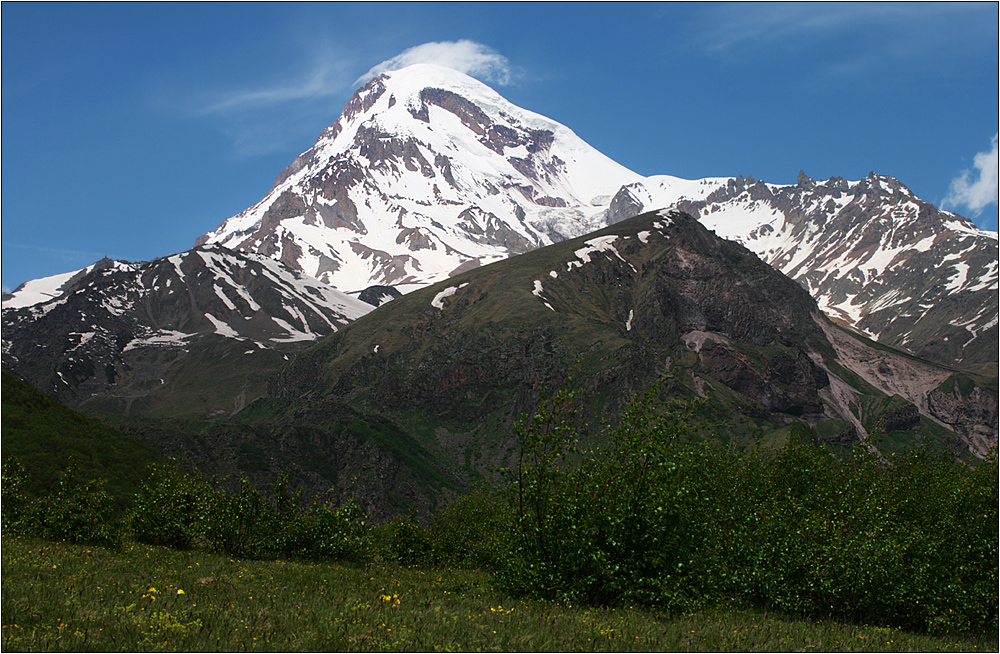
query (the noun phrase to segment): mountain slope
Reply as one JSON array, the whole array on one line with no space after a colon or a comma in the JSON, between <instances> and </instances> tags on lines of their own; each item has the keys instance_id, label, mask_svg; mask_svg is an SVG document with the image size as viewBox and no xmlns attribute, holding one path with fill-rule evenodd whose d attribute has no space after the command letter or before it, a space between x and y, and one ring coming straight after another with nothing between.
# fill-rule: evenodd
<instances>
[{"instance_id":1,"label":"mountain slope","mask_svg":"<svg viewBox=\"0 0 1000 654\"><path fill-rule=\"evenodd\" d=\"M956 443L980 455L997 440L996 391L945 368L868 344L826 320L806 291L737 244L715 237L689 215L653 212L593 233L466 273L395 300L300 353L271 384L273 394L320 406L348 402L357 410L389 417L429 447L450 453L453 464L480 471L510 462L512 421L537 406L543 387L556 388L572 375L572 384L583 389L583 405L591 417L614 416L627 400L660 378L676 397L711 397L705 411L728 424L718 435L725 439L782 439L793 422L807 423L821 441L849 444L879 427L896 443L912 442L921 435ZM957 421L935 410L932 395L949 393L968 411ZM971 385L956 391L956 379Z\"/></svg>"},{"instance_id":2,"label":"mountain slope","mask_svg":"<svg viewBox=\"0 0 1000 654\"><path fill-rule=\"evenodd\" d=\"M70 409L5 370L2 374L2 408L3 458L18 457L29 477L27 488L30 494L38 496L52 492L58 485L60 475L75 460L79 480L86 481L102 478L108 480L107 488L117 508L125 508L131 503L146 477L146 466L164 461L153 448L106 425L94 418Z\"/></svg>"},{"instance_id":3,"label":"mountain slope","mask_svg":"<svg viewBox=\"0 0 1000 654\"><path fill-rule=\"evenodd\" d=\"M148 262L136 264L106 260L72 275L17 290L3 305L3 366L63 402L75 406L89 401L91 407L128 414L130 409L163 410L176 415L218 415L231 413L261 392L267 371L287 359L287 354L372 310L372 306L286 268L270 258L208 246ZM21 293L52 297L37 304Z\"/></svg>"}]
</instances>

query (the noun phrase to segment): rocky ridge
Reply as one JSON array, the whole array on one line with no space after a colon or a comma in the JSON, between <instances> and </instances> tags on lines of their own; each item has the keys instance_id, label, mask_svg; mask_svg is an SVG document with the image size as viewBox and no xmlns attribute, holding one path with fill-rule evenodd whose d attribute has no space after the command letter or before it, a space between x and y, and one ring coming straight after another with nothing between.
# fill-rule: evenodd
<instances>
[{"instance_id":1,"label":"rocky ridge","mask_svg":"<svg viewBox=\"0 0 1000 654\"><path fill-rule=\"evenodd\" d=\"M827 320L807 292L736 243L717 238L687 214L661 212L642 216L407 294L301 353L272 383L269 391L276 396L342 403L379 415L420 415L425 433L434 433L434 446L464 452L468 443L477 443L487 465L503 465L513 443L496 441L496 434L509 434L511 421L535 407L542 387L555 388L569 377L582 388L596 415L614 415L628 399L657 379L666 380L673 394L710 396L719 415L727 415L730 433L779 433L794 422L804 422L820 433L856 441L879 429L913 441L921 434L947 437L978 456L997 443L997 415L984 410L997 394L966 379L971 386L955 395L955 371L870 344ZM954 398L955 408L941 408L937 396Z\"/></svg>"},{"instance_id":2,"label":"rocky ridge","mask_svg":"<svg viewBox=\"0 0 1000 654\"><path fill-rule=\"evenodd\" d=\"M998 246L996 233L981 231L968 220L922 200L896 179L874 173L854 183L837 177L817 182L800 171L796 185L776 185L741 177L720 184L692 183L668 177L652 178L623 187L611 202L612 219L631 212L666 206L689 212L719 235L743 244L772 266L799 282L813 295L826 315L881 342L942 363L974 367L998 360Z\"/></svg>"},{"instance_id":3,"label":"rocky ridge","mask_svg":"<svg viewBox=\"0 0 1000 654\"><path fill-rule=\"evenodd\" d=\"M266 375L251 373L255 365L276 365L303 345L330 333L371 310L372 306L294 271L269 258L205 245L183 253L143 263L105 261L49 284L48 301L20 303L22 288L3 302L3 367L72 407L94 398L114 399L126 415L133 402L140 404L155 396L176 394L164 385L188 365L203 368L203 375L215 374L220 387L233 376L257 379L252 385L261 386ZM222 405L212 401L196 403L200 412L229 413L247 400L245 391L240 399L229 396Z\"/></svg>"}]
</instances>

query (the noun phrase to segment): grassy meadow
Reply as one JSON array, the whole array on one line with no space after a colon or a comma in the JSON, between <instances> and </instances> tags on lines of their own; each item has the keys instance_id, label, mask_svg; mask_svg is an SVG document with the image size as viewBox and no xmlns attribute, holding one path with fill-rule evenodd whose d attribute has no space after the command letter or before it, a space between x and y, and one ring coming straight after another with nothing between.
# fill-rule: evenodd
<instances>
[{"instance_id":1,"label":"grassy meadow","mask_svg":"<svg viewBox=\"0 0 1000 654\"><path fill-rule=\"evenodd\" d=\"M4 651L801 651L998 651L997 635L936 637L883 627L805 620L737 606L721 607L669 615L641 608L601 608L513 598L495 590L490 574L477 570L373 564L357 567L325 563L242 560L195 550L182 551L131 543L117 549L49 542L32 538L5 536L2 541L2 646Z\"/></svg>"}]
</instances>

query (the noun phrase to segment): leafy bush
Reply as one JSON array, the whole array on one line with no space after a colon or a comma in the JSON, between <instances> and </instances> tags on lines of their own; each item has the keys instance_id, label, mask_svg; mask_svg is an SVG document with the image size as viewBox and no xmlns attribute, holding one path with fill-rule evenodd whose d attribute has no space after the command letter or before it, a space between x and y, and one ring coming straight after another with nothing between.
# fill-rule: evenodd
<instances>
[{"instance_id":1,"label":"leafy bush","mask_svg":"<svg viewBox=\"0 0 1000 654\"><path fill-rule=\"evenodd\" d=\"M508 591L552 599L608 604L636 603L679 611L710 601L739 599L761 607L814 616L828 616L940 632L997 629L998 527L997 461L995 457L974 468L923 447L892 459L885 458L873 443L861 443L848 458L838 458L807 439L808 426L793 426L786 444L771 454L759 446L742 450L692 438L691 415L695 406L656 402L655 389L630 405L604 447L580 452L572 392L563 390L516 427L522 451L514 482L515 535L511 554L497 579Z\"/></svg>"},{"instance_id":2,"label":"leafy bush","mask_svg":"<svg viewBox=\"0 0 1000 654\"><path fill-rule=\"evenodd\" d=\"M368 562L371 557L370 533L366 525L366 514L353 499L338 508L314 503L309 510L298 514L284 525L280 535L283 555L313 560L326 559L361 564Z\"/></svg>"},{"instance_id":3,"label":"leafy bush","mask_svg":"<svg viewBox=\"0 0 1000 654\"><path fill-rule=\"evenodd\" d=\"M29 476L20 460L16 457L7 457L2 464L2 531L8 533L17 531L31 501L31 497L27 490L29 482Z\"/></svg>"},{"instance_id":4,"label":"leafy bush","mask_svg":"<svg viewBox=\"0 0 1000 654\"><path fill-rule=\"evenodd\" d=\"M180 470L173 461L165 465L152 467L150 476L138 497L132 519L133 536L140 542L183 549L194 546L202 546L235 556L256 558L291 557L362 562L367 560L369 546L364 513L354 501L337 508L313 504L309 510L300 510L301 492L289 493L287 472L282 474L272 488L273 500L268 500L245 479L241 479L239 491L235 494L225 491L225 480L214 480L211 484Z\"/></svg>"},{"instance_id":5,"label":"leafy bush","mask_svg":"<svg viewBox=\"0 0 1000 654\"><path fill-rule=\"evenodd\" d=\"M240 482L240 490L235 494L231 494L220 488L213 490L209 511L209 519L205 535L216 551L224 551L234 556L247 557L255 557L271 554L266 551L269 540L273 537L271 507L256 488L244 477Z\"/></svg>"},{"instance_id":6,"label":"leafy bush","mask_svg":"<svg viewBox=\"0 0 1000 654\"><path fill-rule=\"evenodd\" d=\"M373 532L373 537L383 555L389 559L408 566L429 563L432 559L432 550L434 546L431 531L419 523L415 508L406 516L396 516L387 523L374 527Z\"/></svg>"},{"instance_id":7,"label":"leafy bush","mask_svg":"<svg viewBox=\"0 0 1000 654\"><path fill-rule=\"evenodd\" d=\"M54 492L28 503L18 524L27 533L49 540L65 540L69 542L102 545L114 547L122 543L124 534L123 525L117 518L112 498L104 487L106 482L102 479L80 482L76 462L71 462L70 466L61 474Z\"/></svg>"},{"instance_id":8,"label":"leafy bush","mask_svg":"<svg viewBox=\"0 0 1000 654\"><path fill-rule=\"evenodd\" d=\"M173 461L166 464L151 466L149 476L137 497L130 521L135 540L144 543L186 549L204 540L205 535L213 518L212 507L213 492L209 485L193 476L182 472Z\"/></svg>"},{"instance_id":9,"label":"leafy bush","mask_svg":"<svg viewBox=\"0 0 1000 654\"><path fill-rule=\"evenodd\" d=\"M573 461L579 450L573 393L564 389L539 409L527 427L522 421L516 428L522 444L522 454L516 476L516 511L517 533L509 563L499 578L507 589L554 599L600 603L636 602L674 608L686 605L703 593L702 584L692 583L710 568L711 552L706 546L696 485L701 472L697 454L685 441L691 430L685 418L697 404L671 405L656 402L657 387L625 408L619 426L611 431L608 445L585 453L579 462Z\"/></svg>"},{"instance_id":10,"label":"leafy bush","mask_svg":"<svg viewBox=\"0 0 1000 654\"><path fill-rule=\"evenodd\" d=\"M507 492L487 486L480 486L473 489L434 515L431 527L433 546L433 558L435 563L458 567L481 568L495 571L506 565L514 534L514 516Z\"/></svg>"}]
</instances>

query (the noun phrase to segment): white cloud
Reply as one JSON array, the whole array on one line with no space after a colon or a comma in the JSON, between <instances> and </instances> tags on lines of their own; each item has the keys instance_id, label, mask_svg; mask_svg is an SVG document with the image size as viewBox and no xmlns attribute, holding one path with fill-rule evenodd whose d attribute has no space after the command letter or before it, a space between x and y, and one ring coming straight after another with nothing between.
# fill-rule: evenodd
<instances>
[{"instance_id":1,"label":"white cloud","mask_svg":"<svg viewBox=\"0 0 1000 654\"><path fill-rule=\"evenodd\" d=\"M334 96L343 91L345 79L345 64L336 60L320 60L315 63L311 69L291 82L279 83L254 89L235 90L215 95L202 106L198 113L209 115L214 114L231 114L237 112L260 110L289 102L325 99Z\"/></svg>"},{"instance_id":2,"label":"white cloud","mask_svg":"<svg viewBox=\"0 0 1000 654\"><path fill-rule=\"evenodd\" d=\"M891 46L883 50L900 56L917 54L926 50L928 40L953 39L952 32L942 30L942 26L980 23L989 9L984 3L738 3L707 4L705 16L707 20L701 42L711 50L724 50L738 46L758 48L764 43L780 43L784 46L797 47L796 43L813 43L820 39L840 39L866 30L877 32L880 38L877 42L888 41ZM853 43L853 48L863 47L863 43Z\"/></svg>"},{"instance_id":3,"label":"white cloud","mask_svg":"<svg viewBox=\"0 0 1000 654\"><path fill-rule=\"evenodd\" d=\"M998 133L992 139L990 151L977 153L974 158L974 170L965 170L951 182L949 193L943 201L941 206L966 207L975 215L979 215L986 206L998 203Z\"/></svg>"},{"instance_id":4,"label":"white cloud","mask_svg":"<svg viewBox=\"0 0 1000 654\"><path fill-rule=\"evenodd\" d=\"M373 67L355 81L355 85L363 84L381 73L400 69L410 65L421 63L432 64L450 68L485 81L506 85L511 82L512 72L508 59L482 44L465 39L453 42L431 42L412 47L397 55Z\"/></svg>"}]
</instances>

